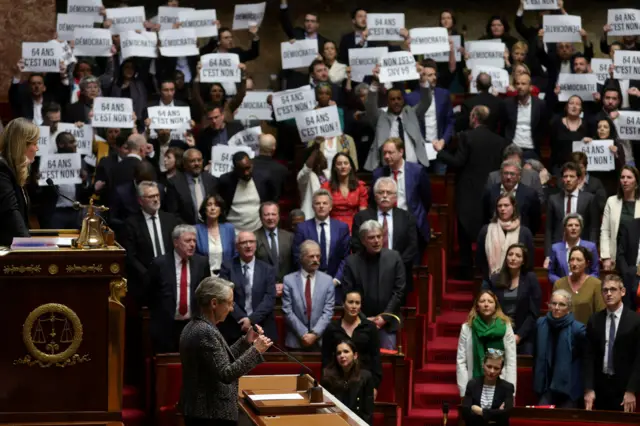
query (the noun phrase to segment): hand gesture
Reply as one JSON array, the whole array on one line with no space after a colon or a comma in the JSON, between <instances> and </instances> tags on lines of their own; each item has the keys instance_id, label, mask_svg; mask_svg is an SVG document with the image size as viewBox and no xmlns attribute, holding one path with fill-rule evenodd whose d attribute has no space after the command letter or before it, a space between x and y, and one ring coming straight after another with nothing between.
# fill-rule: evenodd
<instances>
[{"instance_id":1,"label":"hand gesture","mask_svg":"<svg viewBox=\"0 0 640 426\"><path fill-rule=\"evenodd\" d=\"M264 353L272 346L273 342L267 337L263 335L259 335L253 342L253 346L257 349L259 353L263 354Z\"/></svg>"},{"instance_id":2,"label":"hand gesture","mask_svg":"<svg viewBox=\"0 0 640 426\"><path fill-rule=\"evenodd\" d=\"M402 28L399 30L399 34L403 39L408 40L409 38L409 32L406 28Z\"/></svg>"},{"instance_id":3,"label":"hand gesture","mask_svg":"<svg viewBox=\"0 0 640 426\"><path fill-rule=\"evenodd\" d=\"M100 15L104 17L106 17L106 8L103 6L102 5L99 12L99 16Z\"/></svg>"},{"instance_id":4,"label":"hand gesture","mask_svg":"<svg viewBox=\"0 0 640 426\"><path fill-rule=\"evenodd\" d=\"M611 145L610 147L609 145L609 150L617 157L618 150L617 146L613 145Z\"/></svg>"},{"instance_id":5,"label":"hand gesture","mask_svg":"<svg viewBox=\"0 0 640 426\"><path fill-rule=\"evenodd\" d=\"M238 321L238 323L241 327L242 332L245 333L251 328L251 323L249 318L247 317L245 317Z\"/></svg>"},{"instance_id":6,"label":"hand gesture","mask_svg":"<svg viewBox=\"0 0 640 426\"><path fill-rule=\"evenodd\" d=\"M616 120L619 116L619 112L617 111L613 111L610 113L610 117L612 120Z\"/></svg>"},{"instance_id":7,"label":"hand gesture","mask_svg":"<svg viewBox=\"0 0 640 426\"><path fill-rule=\"evenodd\" d=\"M25 60L21 59L17 62L15 69L14 67L14 74L16 78L20 78L21 75L24 71L25 66L24 65L24 61Z\"/></svg>"},{"instance_id":8,"label":"hand gesture","mask_svg":"<svg viewBox=\"0 0 640 426\"><path fill-rule=\"evenodd\" d=\"M540 29L538 32L538 37L542 40L544 37L544 29Z\"/></svg>"},{"instance_id":9,"label":"hand gesture","mask_svg":"<svg viewBox=\"0 0 640 426\"><path fill-rule=\"evenodd\" d=\"M283 283L276 283L276 297L282 297L283 293L283 289L284 287Z\"/></svg>"},{"instance_id":10,"label":"hand gesture","mask_svg":"<svg viewBox=\"0 0 640 426\"><path fill-rule=\"evenodd\" d=\"M637 97L640 97L640 89L636 87L631 87L630 89L629 87L628 93L629 95Z\"/></svg>"},{"instance_id":11,"label":"hand gesture","mask_svg":"<svg viewBox=\"0 0 640 426\"><path fill-rule=\"evenodd\" d=\"M150 118L146 118L144 121L144 124L146 128L149 128L151 124L151 120Z\"/></svg>"},{"instance_id":12,"label":"hand gesture","mask_svg":"<svg viewBox=\"0 0 640 426\"><path fill-rule=\"evenodd\" d=\"M612 269L612 263L611 259L607 259L603 260L603 269L606 271L611 271Z\"/></svg>"},{"instance_id":13,"label":"hand gesture","mask_svg":"<svg viewBox=\"0 0 640 426\"><path fill-rule=\"evenodd\" d=\"M605 34L611 31L611 26L608 24L607 24L603 26L603 31Z\"/></svg>"},{"instance_id":14,"label":"hand gesture","mask_svg":"<svg viewBox=\"0 0 640 426\"><path fill-rule=\"evenodd\" d=\"M192 133L185 133L185 143L191 148L195 147L195 139Z\"/></svg>"},{"instance_id":15,"label":"hand gesture","mask_svg":"<svg viewBox=\"0 0 640 426\"><path fill-rule=\"evenodd\" d=\"M85 123L81 121L79 121L74 123L77 128L81 128L83 127Z\"/></svg>"},{"instance_id":16,"label":"hand gesture","mask_svg":"<svg viewBox=\"0 0 640 426\"><path fill-rule=\"evenodd\" d=\"M435 151L439 152L440 151L444 148L444 141L442 140L437 140L432 142L432 145Z\"/></svg>"},{"instance_id":17,"label":"hand gesture","mask_svg":"<svg viewBox=\"0 0 640 426\"><path fill-rule=\"evenodd\" d=\"M291 44L293 44L298 40L294 38L290 39L289 42Z\"/></svg>"},{"instance_id":18,"label":"hand gesture","mask_svg":"<svg viewBox=\"0 0 640 426\"><path fill-rule=\"evenodd\" d=\"M588 137L584 137L582 141L587 144L591 142L592 142L592 138Z\"/></svg>"},{"instance_id":19,"label":"hand gesture","mask_svg":"<svg viewBox=\"0 0 640 426\"><path fill-rule=\"evenodd\" d=\"M217 20L215 21L214 22L215 25L219 30L221 26L221 24L219 20Z\"/></svg>"},{"instance_id":20,"label":"hand gesture","mask_svg":"<svg viewBox=\"0 0 640 426\"><path fill-rule=\"evenodd\" d=\"M249 33L255 38L257 36L258 30L258 26L256 25L251 25L249 28Z\"/></svg>"},{"instance_id":21,"label":"hand gesture","mask_svg":"<svg viewBox=\"0 0 640 426\"><path fill-rule=\"evenodd\" d=\"M268 95L267 100L268 105L270 105L271 107L272 103L272 95Z\"/></svg>"},{"instance_id":22,"label":"hand gesture","mask_svg":"<svg viewBox=\"0 0 640 426\"><path fill-rule=\"evenodd\" d=\"M106 184L104 181L99 180L95 182L94 187L95 191L98 192L100 191L104 188Z\"/></svg>"},{"instance_id":23,"label":"hand gesture","mask_svg":"<svg viewBox=\"0 0 640 426\"><path fill-rule=\"evenodd\" d=\"M59 64L59 71L61 75L61 79L62 77L63 79L67 76L65 76L66 72L66 65L64 61L62 59Z\"/></svg>"},{"instance_id":24,"label":"hand gesture","mask_svg":"<svg viewBox=\"0 0 640 426\"><path fill-rule=\"evenodd\" d=\"M373 76L373 79L378 82L379 82L380 65L378 64L377 63L372 72Z\"/></svg>"},{"instance_id":25,"label":"hand gesture","mask_svg":"<svg viewBox=\"0 0 640 426\"><path fill-rule=\"evenodd\" d=\"M632 392L625 392L623 400L621 404L619 405L624 406L624 412L627 413L631 413L635 412L636 404L636 398L634 393Z\"/></svg>"},{"instance_id":26,"label":"hand gesture","mask_svg":"<svg viewBox=\"0 0 640 426\"><path fill-rule=\"evenodd\" d=\"M545 269L549 269L550 259L549 257L546 257L543 263L543 268Z\"/></svg>"},{"instance_id":27,"label":"hand gesture","mask_svg":"<svg viewBox=\"0 0 640 426\"><path fill-rule=\"evenodd\" d=\"M586 40L588 36L588 35L587 31L583 28L580 29L580 34L583 40Z\"/></svg>"},{"instance_id":28,"label":"hand gesture","mask_svg":"<svg viewBox=\"0 0 640 426\"><path fill-rule=\"evenodd\" d=\"M601 96L599 92L594 92L593 94L594 102L600 102L601 98Z\"/></svg>"},{"instance_id":29,"label":"hand gesture","mask_svg":"<svg viewBox=\"0 0 640 426\"><path fill-rule=\"evenodd\" d=\"M559 85L557 83L554 89L554 93L557 95L559 95L561 91L561 89Z\"/></svg>"},{"instance_id":30,"label":"hand gesture","mask_svg":"<svg viewBox=\"0 0 640 426\"><path fill-rule=\"evenodd\" d=\"M240 69L243 74L246 72L246 64L242 63L239 63L238 65L238 69Z\"/></svg>"},{"instance_id":31,"label":"hand gesture","mask_svg":"<svg viewBox=\"0 0 640 426\"><path fill-rule=\"evenodd\" d=\"M593 405L595 400L595 392L592 390L585 392L584 397L585 406L585 410L590 411L593 409Z\"/></svg>"},{"instance_id":32,"label":"hand gesture","mask_svg":"<svg viewBox=\"0 0 640 426\"><path fill-rule=\"evenodd\" d=\"M103 28L105 29L109 29L111 28L113 23L111 19L105 19L103 22Z\"/></svg>"},{"instance_id":33,"label":"hand gesture","mask_svg":"<svg viewBox=\"0 0 640 426\"><path fill-rule=\"evenodd\" d=\"M262 327L256 324L255 326L257 330L257 332L252 328L254 327L250 327L247 332L247 339L248 343L253 343L260 335L264 335L264 331L263 331Z\"/></svg>"}]
</instances>

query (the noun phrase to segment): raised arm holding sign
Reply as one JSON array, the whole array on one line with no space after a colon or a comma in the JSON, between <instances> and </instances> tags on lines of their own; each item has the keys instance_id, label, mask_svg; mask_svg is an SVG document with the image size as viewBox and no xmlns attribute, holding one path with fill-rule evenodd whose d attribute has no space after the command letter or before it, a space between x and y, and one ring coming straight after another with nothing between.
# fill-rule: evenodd
<instances>
[{"instance_id":1,"label":"raised arm holding sign","mask_svg":"<svg viewBox=\"0 0 640 426\"><path fill-rule=\"evenodd\" d=\"M389 13L381 14L369 13L367 16L367 29L368 31L367 40L372 41L402 41L405 39L400 35L400 31L405 27L405 17L404 13Z\"/></svg>"},{"instance_id":2,"label":"raised arm holding sign","mask_svg":"<svg viewBox=\"0 0 640 426\"><path fill-rule=\"evenodd\" d=\"M101 14L102 6L103 8L102 0L67 0L67 14L79 14L83 15L87 18L92 20L92 22L99 23L103 22L103 17Z\"/></svg>"},{"instance_id":3,"label":"raised arm holding sign","mask_svg":"<svg viewBox=\"0 0 640 426\"><path fill-rule=\"evenodd\" d=\"M618 111L618 117L614 121L620 139L627 140L640 140L640 112L626 111Z\"/></svg>"},{"instance_id":4,"label":"raised arm holding sign","mask_svg":"<svg viewBox=\"0 0 640 426\"><path fill-rule=\"evenodd\" d=\"M543 43L571 42L582 42L581 30L582 28L581 16L563 15L545 15L543 18L543 30L544 28Z\"/></svg>"},{"instance_id":5,"label":"raised arm holding sign","mask_svg":"<svg viewBox=\"0 0 640 426\"><path fill-rule=\"evenodd\" d=\"M191 120L190 109L189 107L173 107L155 106L147 108L149 119L151 120L150 129L181 129L185 127L188 127Z\"/></svg>"},{"instance_id":6,"label":"raised arm holding sign","mask_svg":"<svg viewBox=\"0 0 640 426\"><path fill-rule=\"evenodd\" d=\"M200 70L200 81L205 83L214 82L223 83L221 82L238 83L241 81L241 71L239 67L240 62L238 54L232 53L215 53L211 54L203 55L200 60L202 67Z\"/></svg>"},{"instance_id":7,"label":"raised arm holding sign","mask_svg":"<svg viewBox=\"0 0 640 426\"><path fill-rule=\"evenodd\" d=\"M74 54L77 56L85 56L112 57L112 35L109 29L81 28L76 28L74 31L74 38L75 42L74 49Z\"/></svg>"},{"instance_id":8,"label":"raised arm holding sign","mask_svg":"<svg viewBox=\"0 0 640 426\"><path fill-rule=\"evenodd\" d=\"M159 32L160 50L161 56L172 57L176 57L195 56L199 55L199 50L197 46L197 38L195 30L192 28L162 30Z\"/></svg>"},{"instance_id":9,"label":"raised arm holding sign","mask_svg":"<svg viewBox=\"0 0 640 426\"><path fill-rule=\"evenodd\" d=\"M640 79L640 52L623 50L615 50L613 63L614 67L614 79L623 79L633 80Z\"/></svg>"},{"instance_id":10,"label":"raised arm holding sign","mask_svg":"<svg viewBox=\"0 0 640 426\"><path fill-rule=\"evenodd\" d=\"M207 9L205 10L183 11L179 12L178 17L182 28L191 28L195 30L198 38L213 37L218 37L218 29L216 23L217 20L216 9Z\"/></svg>"},{"instance_id":11,"label":"raised arm holding sign","mask_svg":"<svg viewBox=\"0 0 640 426\"><path fill-rule=\"evenodd\" d=\"M193 8L179 7L159 6L158 9L158 13L157 20L161 30L166 30L173 29L175 24L179 22L179 13L187 11L191 12L196 10Z\"/></svg>"},{"instance_id":12,"label":"raised arm holding sign","mask_svg":"<svg viewBox=\"0 0 640 426\"><path fill-rule=\"evenodd\" d=\"M133 109L132 100L128 98L98 97L94 99L92 126L96 128L128 128L130 129L134 127Z\"/></svg>"},{"instance_id":13,"label":"raised arm holding sign","mask_svg":"<svg viewBox=\"0 0 640 426\"><path fill-rule=\"evenodd\" d=\"M121 52L123 59L134 57L157 58L157 54L158 36L156 32L150 31L137 32L135 31L127 31L120 34L120 42Z\"/></svg>"},{"instance_id":14,"label":"raised arm holding sign","mask_svg":"<svg viewBox=\"0 0 640 426\"><path fill-rule=\"evenodd\" d=\"M247 91L242 103L236 111L234 118L237 120L271 120L272 112L267 100L268 96L272 94L272 92L264 91Z\"/></svg>"},{"instance_id":15,"label":"raised arm holding sign","mask_svg":"<svg viewBox=\"0 0 640 426\"><path fill-rule=\"evenodd\" d=\"M145 13L144 7L141 6L137 7L114 8L106 9L107 18L112 22L111 30L113 34L119 34L126 31L133 30L133 31L137 30L144 31Z\"/></svg>"},{"instance_id":16,"label":"raised arm holding sign","mask_svg":"<svg viewBox=\"0 0 640 426\"><path fill-rule=\"evenodd\" d=\"M87 16L78 14L67 14L59 13L57 16L57 23L56 27L59 40L69 41L74 40L74 30L77 28L93 28L93 22L91 19L87 19Z\"/></svg>"},{"instance_id":17,"label":"raised arm holding sign","mask_svg":"<svg viewBox=\"0 0 640 426\"><path fill-rule=\"evenodd\" d=\"M282 121L293 118L299 113L311 110L316 107L316 102L315 91L308 85L299 88L273 93L272 98L272 106L276 120L277 121Z\"/></svg>"},{"instance_id":18,"label":"raised arm holding sign","mask_svg":"<svg viewBox=\"0 0 640 426\"><path fill-rule=\"evenodd\" d=\"M524 0L524 10L558 10L558 0Z\"/></svg>"},{"instance_id":19,"label":"raised arm holding sign","mask_svg":"<svg viewBox=\"0 0 640 426\"><path fill-rule=\"evenodd\" d=\"M261 3L251 4L236 4L234 8L234 15L232 29L235 30L248 29L252 26L260 27L264 17L266 5L266 1Z\"/></svg>"},{"instance_id":20,"label":"raised arm holding sign","mask_svg":"<svg viewBox=\"0 0 640 426\"><path fill-rule=\"evenodd\" d=\"M295 116L296 123L301 141L306 142L313 140L318 137L329 138L342 135L343 131L341 127L337 106L333 105L328 107L315 109L310 111L300 113Z\"/></svg>"},{"instance_id":21,"label":"raised arm holding sign","mask_svg":"<svg viewBox=\"0 0 640 426\"><path fill-rule=\"evenodd\" d=\"M501 42L490 41L470 41L465 43L465 49L467 57L466 62L468 67L472 69L478 65L489 66L497 68L504 68L505 64L504 58L505 52L505 44Z\"/></svg>"},{"instance_id":22,"label":"raised arm holding sign","mask_svg":"<svg viewBox=\"0 0 640 426\"><path fill-rule=\"evenodd\" d=\"M307 67L319 56L318 47L318 42L314 39L306 39L304 40L297 40L292 43L290 42L285 42L281 43L281 57L282 69L291 69Z\"/></svg>"},{"instance_id":23,"label":"raised arm holding sign","mask_svg":"<svg viewBox=\"0 0 640 426\"><path fill-rule=\"evenodd\" d=\"M46 43L38 43L22 42L22 57L24 65L24 72L47 72L60 73L60 63L63 52L60 44L55 41L51 41Z\"/></svg>"},{"instance_id":24,"label":"raised arm holding sign","mask_svg":"<svg viewBox=\"0 0 640 426\"><path fill-rule=\"evenodd\" d=\"M411 43L410 48L412 54L417 55L423 54L427 55L437 53L447 53L447 58L450 51L449 36L446 28L436 27L438 28L416 28L409 30Z\"/></svg>"},{"instance_id":25,"label":"raised arm holding sign","mask_svg":"<svg viewBox=\"0 0 640 426\"><path fill-rule=\"evenodd\" d=\"M608 9L608 23L611 28L607 35L616 36L627 36L640 35L640 10L636 9Z\"/></svg>"},{"instance_id":26,"label":"raised arm holding sign","mask_svg":"<svg viewBox=\"0 0 640 426\"><path fill-rule=\"evenodd\" d=\"M372 75L372 71L380 61L382 57L388 53L388 47L372 47L368 48L354 48L348 50L349 62L349 66L351 70L351 75L352 81L361 82L368 76Z\"/></svg>"},{"instance_id":27,"label":"raised arm holding sign","mask_svg":"<svg viewBox=\"0 0 640 426\"><path fill-rule=\"evenodd\" d=\"M414 57L410 52L401 51L399 52L391 52L381 58L379 78L380 83L414 80L419 80L419 75L416 68L416 63Z\"/></svg>"}]
</instances>

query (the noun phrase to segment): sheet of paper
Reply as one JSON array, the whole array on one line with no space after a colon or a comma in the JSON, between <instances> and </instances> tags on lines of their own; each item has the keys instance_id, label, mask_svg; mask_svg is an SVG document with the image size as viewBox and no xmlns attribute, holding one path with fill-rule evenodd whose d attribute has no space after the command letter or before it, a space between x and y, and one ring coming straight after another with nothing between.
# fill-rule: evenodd
<instances>
[{"instance_id":1,"label":"sheet of paper","mask_svg":"<svg viewBox=\"0 0 640 426\"><path fill-rule=\"evenodd\" d=\"M303 396L298 393L289 393L285 394L271 394L253 395L249 395L250 398L255 401L260 401L283 400L300 400L304 399Z\"/></svg>"}]
</instances>

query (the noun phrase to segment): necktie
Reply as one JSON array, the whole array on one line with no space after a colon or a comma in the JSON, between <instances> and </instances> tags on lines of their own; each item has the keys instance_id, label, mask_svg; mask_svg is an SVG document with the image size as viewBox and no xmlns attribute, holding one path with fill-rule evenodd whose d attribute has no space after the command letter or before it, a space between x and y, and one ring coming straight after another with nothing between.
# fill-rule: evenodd
<instances>
[{"instance_id":1,"label":"necktie","mask_svg":"<svg viewBox=\"0 0 640 426\"><path fill-rule=\"evenodd\" d=\"M188 296L187 267L188 263L186 259L182 259L182 263L180 279L180 288L179 311L180 315L183 316L187 315L188 311Z\"/></svg>"},{"instance_id":2,"label":"necktie","mask_svg":"<svg viewBox=\"0 0 640 426\"><path fill-rule=\"evenodd\" d=\"M607 345L608 349L607 354L607 374L613 375L615 373L614 366L614 357L613 359L614 352L614 348L616 329L615 319L616 317L614 313L610 313L609 317L610 317L609 337Z\"/></svg>"},{"instance_id":3,"label":"necktie","mask_svg":"<svg viewBox=\"0 0 640 426\"><path fill-rule=\"evenodd\" d=\"M566 212L567 215L571 213L572 212L571 208L572 194L567 194L566 199L567 199Z\"/></svg>"},{"instance_id":4,"label":"necktie","mask_svg":"<svg viewBox=\"0 0 640 426\"><path fill-rule=\"evenodd\" d=\"M310 275L307 275L305 289L305 300L307 308L307 315L309 322L309 326L310 324L312 308L311 282Z\"/></svg>"},{"instance_id":5,"label":"necktie","mask_svg":"<svg viewBox=\"0 0 640 426\"><path fill-rule=\"evenodd\" d=\"M244 281L245 297L245 310L248 316L252 314L252 289L251 287L248 272L249 266L250 265L246 264L242 266L243 270Z\"/></svg>"},{"instance_id":6,"label":"necktie","mask_svg":"<svg viewBox=\"0 0 640 426\"><path fill-rule=\"evenodd\" d=\"M397 119L398 127L398 136L404 143L405 141L405 137L403 124L402 120L400 116L399 115Z\"/></svg>"},{"instance_id":7,"label":"necktie","mask_svg":"<svg viewBox=\"0 0 640 426\"><path fill-rule=\"evenodd\" d=\"M275 232L271 231L269 234L270 238L270 250L272 259L274 263L273 264L276 270L276 274L278 273L279 267L279 260L278 249Z\"/></svg>"},{"instance_id":8,"label":"necktie","mask_svg":"<svg viewBox=\"0 0 640 426\"><path fill-rule=\"evenodd\" d=\"M199 177L194 177L194 188L196 209L196 221L199 217L199 210L202 204L203 200L202 186L201 188Z\"/></svg>"},{"instance_id":9,"label":"necktie","mask_svg":"<svg viewBox=\"0 0 640 426\"><path fill-rule=\"evenodd\" d=\"M387 217L388 213L384 212L383 214L382 212L383 218L382 228L383 236L383 247L385 248L389 248L388 233L388 224Z\"/></svg>"},{"instance_id":10,"label":"necktie","mask_svg":"<svg viewBox=\"0 0 640 426\"><path fill-rule=\"evenodd\" d=\"M394 182L395 181L397 184L398 180L398 176L400 171L398 170L392 170Z\"/></svg>"},{"instance_id":11,"label":"necktie","mask_svg":"<svg viewBox=\"0 0 640 426\"><path fill-rule=\"evenodd\" d=\"M326 223L321 221L320 225L321 227L320 238L321 260L320 270L325 271L327 270L327 255L326 238L325 227Z\"/></svg>"},{"instance_id":12,"label":"necktie","mask_svg":"<svg viewBox=\"0 0 640 426\"><path fill-rule=\"evenodd\" d=\"M157 257L163 254L162 247L159 236L158 231L156 224L156 221L157 217L155 216L151 216L153 230L154 244L154 256Z\"/></svg>"}]
</instances>

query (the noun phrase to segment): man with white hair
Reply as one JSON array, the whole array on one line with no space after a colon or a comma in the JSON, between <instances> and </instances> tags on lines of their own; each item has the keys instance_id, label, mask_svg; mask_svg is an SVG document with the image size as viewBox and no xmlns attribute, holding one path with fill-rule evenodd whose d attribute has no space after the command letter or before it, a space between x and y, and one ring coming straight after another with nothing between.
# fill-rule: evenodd
<instances>
[{"instance_id":1,"label":"man with white hair","mask_svg":"<svg viewBox=\"0 0 640 426\"><path fill-rule=\"evenodd\" d=\"M145 292L151 316L150 325L150 330L154 353L166 353L177 352L179 339L183 328L193 316L198 314L198 305L195 300L195 291L199 283L206 277L210 276L208 258L195 253L196 241L196 228L191 225L177 225L172 233L173 250L154 259L148 269L146 284L147 288Z\"/></svg>"},{"instance_id":2,"label":"man with white hair","mask_svg":"<svg viewBox=\"0 0 640 426\"><path fill-rule=\"evenodd\" d=\"M398 328L401 302L404 296L406 283L405 269L401 256L396 251L383 247L383 226L376 220L368 220L359 227L359 238L362 242L364 249L349 256L344 269L343 284L346 292L353 289L358 290L362 295L362 312L379 328L380 347L386 349L396 349L396 333Z\"/></svg>"},{"instance_id":3,"label":"man with white hair","mask_svg":"<svg viewBox=\"0 0 640 426\"><path fill-rule=\"evenodd\" d=\"M285 182L289 175L289 169L284 165L273 159L277 146L276 138L270 134L260 134L258 144L259 151L257 156L253 159L254 169L254 175L261 179L267 179L271 180L276 191L276 195L275 199L279 199L283 191Z\"/></svg>"}]
</instances>

